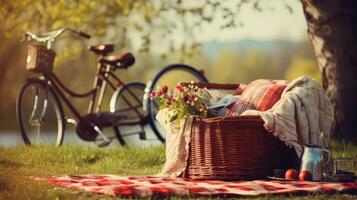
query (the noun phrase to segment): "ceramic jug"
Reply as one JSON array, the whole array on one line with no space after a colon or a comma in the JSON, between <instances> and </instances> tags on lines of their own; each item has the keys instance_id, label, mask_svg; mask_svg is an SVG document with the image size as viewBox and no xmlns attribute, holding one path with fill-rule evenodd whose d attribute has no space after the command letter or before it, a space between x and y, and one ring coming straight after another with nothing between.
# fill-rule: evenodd
<instances>
[{"instance_id":1,"label":"ceramic jug","mask_svg":"<svg viewBox=\"0 0 357 200\"><path fill-rule=\"evenodd\" d=\"M330 156L331 156L330 151L325 148L322 147L317 145L302 145L303 147L303 153L301 158L301 162L300 171L307 170L311 172L313 181L320 181L323 179L324 169L328 162L329 164Z\"/></svg>"}]
</instances>

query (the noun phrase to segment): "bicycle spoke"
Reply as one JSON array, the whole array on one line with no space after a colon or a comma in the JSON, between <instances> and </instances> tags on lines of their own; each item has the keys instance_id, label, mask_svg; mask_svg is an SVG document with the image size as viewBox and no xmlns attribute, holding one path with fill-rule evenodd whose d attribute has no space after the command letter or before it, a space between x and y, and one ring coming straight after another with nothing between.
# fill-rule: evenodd
<instances>
[{"instance_id":1,"label":"bicycle spoke","mask_svg":"<svg viewBox=\"0 0 357 200\"><path fill-rule=\"evenodd\" d=\"M47 99L47 94L45 99L44 99L42 111L40 117L40 122L42 122L46 113L47 109L48 100Z\"/></svg>"},{"instance_id":2,"label":"bicycle spoke","mask_svg":"<svg viewBox=\"0 0 357 200\"><path fill-rule=\"evenodd\" d=\"M33 119L36 113L38 106L38 88L36 87L34 94L33 105L33 109L30 117L29 120L30 121ZM33 89L35 88L30 88Z\"/></svg>"}]
</instances>

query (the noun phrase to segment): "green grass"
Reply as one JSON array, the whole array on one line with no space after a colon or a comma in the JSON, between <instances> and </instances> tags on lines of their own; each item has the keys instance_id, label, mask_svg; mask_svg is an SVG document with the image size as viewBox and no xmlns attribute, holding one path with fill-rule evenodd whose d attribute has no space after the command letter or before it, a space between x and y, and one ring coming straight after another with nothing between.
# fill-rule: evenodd
<instances>
[{"instance_id":1,"label":"green grass","mask_svg":"<svg viewBox=\"0 0 357 200\"><path fill-rule=\"evenodd\" d=\"M44 177L67 174L83 174L94 173L98 174L103 173L108 174L131 175L152 175L159 172L165 160L164 147L153 147L145 149L131 148L104 149L76 146L65 146L60 148L48 147L23 147L8 149L0 148L0 199L110 199L113 197L101 195L93 195L88 193L58 188L43 182L36 182L23 178L25 176L37 176ZM357 196L338 194L330 195L312 194L307 196L289 196L289 199L356 199ZM346 146L346 153L357 158L357 146ZM342 155L343 148L341 144L336 142L332 144L336 150L335 155ZM247 198L256 200L261 199L286 199L286 196L275 197L270 196L255 198Z\"/></svg>"},{"instance_id":2,"label":"green grass","mask_svg":"<svg viewBox=\"0 0 357 200\"><path fill-rule=\"evenodd\" d=\"M60 148L50 147L24 147L12 149L0 149L0 199L6 198L17 199L55 199L58 197L71 199L80 194L80 197L91 197L91 195L71 191L67 190L57 189L47 184L36 182L22 178L21 176L49 176L67 174L78 174L99 173L129 175L152 175L160 171L162 165L165 159L164 151L164 147L158 147L146 149L130 148L104 149L75 146L65 146Z\"/></svg>"}]
</instances>

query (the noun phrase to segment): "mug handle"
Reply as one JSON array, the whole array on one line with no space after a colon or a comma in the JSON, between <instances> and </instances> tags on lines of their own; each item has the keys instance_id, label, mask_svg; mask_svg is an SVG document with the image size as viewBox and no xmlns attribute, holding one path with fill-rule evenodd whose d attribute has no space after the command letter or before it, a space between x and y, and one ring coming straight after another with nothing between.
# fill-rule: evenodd
<instances>
[{"instance_id":1,"label":"mug handle","mask_svg":"<svg viewBox=\"0 0 357 200\"><path fill-rule=\"evenodd\" d=\"M331 158L331 152L329 150L325 149L323 149L323 152L327 153L328 157L327 161L323 164L323 168L324 167L330 162Z\"/></svg>"}]
</instances>

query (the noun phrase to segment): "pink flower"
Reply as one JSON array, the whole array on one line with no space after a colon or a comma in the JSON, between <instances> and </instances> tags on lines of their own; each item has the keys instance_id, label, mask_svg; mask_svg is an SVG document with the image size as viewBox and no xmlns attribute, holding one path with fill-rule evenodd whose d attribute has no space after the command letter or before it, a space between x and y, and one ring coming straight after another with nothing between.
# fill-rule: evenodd
<instances>
[{"instance_id":1,"label":"pink flower","mask_svg":"<svg viewBox=\"0 0 357 200\"><path fill-rule=\"evenodd\" d=\"M169 90L168 86L166 85L153 92L149 93L150 99L154 99L157 98L157 102L160 106L160 109L167 108L175 110L178 114L179 118L176 120L179 120L188 116L193 115L205 116L207 113L207 109L205 103L200 100L198 93L200 89L193 84L188 84L187 86L183 86L179 82L175 87L172 93Z\"/></svg>"},{"instance_id":2,"label":"pink flower","mask_svg":"<svg viewBox=\"0 0 357 200\"><path fill-rule=\"evenodd\" d=\"M170 99L169 98L166 102L166 106L168 106L172 105L172 100Z\"/></svg>"},{"instance_id":3,"label":"pink flower","mask_svg":"<svg viewBox=\"0 0 357 200\"><path fill-rule=\"evenodd\" d=\"M188 100L192 101L196 100L194 99L197 98L195 94L188 94L190 95L186 96Z\"/></svg>"},{"instance_id":4,"label":"pink flower","mask_svg":"<svg viewBox=\"0 0 357 200\"><path fill-rule=\"evenodd\" d=\"M154 98L155 96L156 98L156 92L154 91L150 93L149 96Z\"/></svg>"},{"instance_id":5,"label":"pink flower","mask_svg":"<svg viewBox=\"0 0 357 200\"><path fill-rule=\"evenodd\" d=\"M162 88L162 92L165 93L167 93L168 89L168 86L166 85L165 84Z\"/></svg>"},{"instance_id":6,"label":"pink flower","mask_svg":"<svg viewBox=\"0 0 357 200\"><path fill-rule=\"evenodd\" d=\"M182 84L177 84L176 87L177 91L178 89L180 93L181 91L181 93L184 92L184 88L180 85Z\"/></svg>"}]
</instances>

